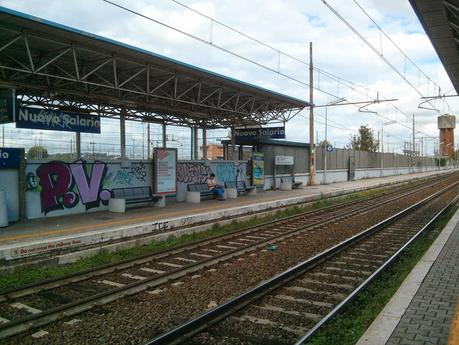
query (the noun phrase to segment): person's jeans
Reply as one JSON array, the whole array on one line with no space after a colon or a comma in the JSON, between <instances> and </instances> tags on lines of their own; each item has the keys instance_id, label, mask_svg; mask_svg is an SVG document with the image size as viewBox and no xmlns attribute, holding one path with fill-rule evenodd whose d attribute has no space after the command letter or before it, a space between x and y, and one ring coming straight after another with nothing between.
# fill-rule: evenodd
<instances>
[{"instance_id":1,"label":"person's jeans","mask_svg":"<svg viewBox=\"0 0 459 345\"><path fill-rule=\"evenodd\" d=\"M224 194L224 190L221 186L217 186L212 189L213 194L219 198L223 198Z\"/></svg>"}]
</instances>

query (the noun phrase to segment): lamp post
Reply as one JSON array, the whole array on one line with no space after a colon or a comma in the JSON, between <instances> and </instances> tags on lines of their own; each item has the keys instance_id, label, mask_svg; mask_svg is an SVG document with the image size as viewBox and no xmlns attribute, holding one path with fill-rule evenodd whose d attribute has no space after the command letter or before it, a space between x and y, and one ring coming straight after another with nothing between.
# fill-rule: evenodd
<instances>
[{"instance_id":1,"label":"lamp post","mask_svg":"<svg viewBox=\"0 0 459 345\"><path fill-rule=\"evenodd\" d=\"M328 106L335 105L336 105L345 101L346 101L346 98L340 98L326 104L325 109L325 137L324 141L326 146L328 146ZM324 173L323 184L327 184L327 156L328 154L327 147L325 147L324 156Z\"/></svg>"}]
</instances>

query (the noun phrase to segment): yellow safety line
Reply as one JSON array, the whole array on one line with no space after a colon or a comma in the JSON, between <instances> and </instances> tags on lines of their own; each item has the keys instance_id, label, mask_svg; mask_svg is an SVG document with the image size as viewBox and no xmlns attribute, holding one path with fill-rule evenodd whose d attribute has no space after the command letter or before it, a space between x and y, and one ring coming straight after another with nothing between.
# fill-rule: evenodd
<instances>
[{"instance_id":1,"label":"yellow safety line","mask_svg":"<svg viewBox=\"0 0 459 345\"><path fill-rule=\"evenodd\" d=\"M66 233L73 233L86 231L116 225L121 225L146 221L159 220L168 217L181 214L185 215L183 210L179 211L173 211L159 215L154 216L148 215L150 216L132 217L127 219L108 221L107 222L90 224L71 227L55 230L45 230L45 231L28 234L16 235L13 236L0 238L0 243L7 241L38 237L45 235L52 235ZM192 214L203 211L222 208L223 205L216 205L212 206L208 206L204 208L191 209ZM282 200L284 199L271 198L269 199L259 200L260 203L276 200ZM235 206L243 206L254 203L249 201L243 203L239 203Z\"/></svg>"},{"instance_id":2,"label":"yellow safety line","mask_svg":"<svg viewBox=\"0 0 459 345\"><path fill-rule=\"evenodd\" d=\"M452 321L449 334L448 341L448 345L459 345L459 298L456 306L456 310L454 318Z\"/></svg>"}]
</instances>

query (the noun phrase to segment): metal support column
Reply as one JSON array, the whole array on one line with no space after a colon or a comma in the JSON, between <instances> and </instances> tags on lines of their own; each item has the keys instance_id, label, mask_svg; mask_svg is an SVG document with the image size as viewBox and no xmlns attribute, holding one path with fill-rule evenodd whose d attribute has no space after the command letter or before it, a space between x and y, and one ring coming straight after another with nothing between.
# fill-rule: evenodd
<instances>
[{"instance_id":1,"label":"metal support column","mask_svg":"<svg viewBox=\"0 0 459 345\"><path fill-rule=\"evenodd\" d=\"M193 158L194 160L198 160L199 158L198 154L199 150L198 137L198 127L193 127Z\"/></svg>"},{"instance_id":2,"label":"metal support column","mask_svg":"<svg viewBox=\"0 0 459 345\"><path fill-rule=\"evenodd\" d=\"M126 141L125 132L125 117L126 113L125 109L122 109L120 115L120 146L121 160L125 160L126 158L126 144L125 139Z\"/></svg>"},{"instance_id":3,"label":"metal support column","mask_svg":"<svg viewBox=\"0 0 459 345\"><path fill-rule=\"evenodd\" d=\"M151 157L151 142L150 123L148 123L147 130L147 159L150 159Z\"/></svg>"},{"instance_id":4,"label":"metal support column","mask_svg":"<svg viewBox=\"0 0 459 345\"><path fill-rule=\"evenodd\" d=\"M235 128L233 127L231 127L231 149L228 151L230 152L229 159L231 160L235 160L236 158L235 141Z\"/></svg>"},{"instance_id":5,"label":"metal support column","mask_svg":"<svg viewBox=\"0 0 459 345\"><path fill-rule=\"evenodd\" d=\"M202 157L205 161L207 158L207 142L206 129L204 126L202 129L202 140L203 154L202 152L203 157Z\"/></svg>"},{"instance_id":6,"label":"metal support column","mask_svg":"<svg viewBox=\"0 0 459 345\"><path fill-rule=\"evenodd\" d=\"M167 147L167 138L166 127L166 123L163 123L162 126L162 147L165 148Z\"/></svg>"},{"instance_id":7,"label":"metal support column","mask_svg":"<svg viewBox=\"0 0 459 345\"><path fill-rule=\"evenodd\" d=\"M75 148L76 154L76 158L77 160L81 159L81 134L80 132L76 132Z\"/></svg>"}]
</instances>

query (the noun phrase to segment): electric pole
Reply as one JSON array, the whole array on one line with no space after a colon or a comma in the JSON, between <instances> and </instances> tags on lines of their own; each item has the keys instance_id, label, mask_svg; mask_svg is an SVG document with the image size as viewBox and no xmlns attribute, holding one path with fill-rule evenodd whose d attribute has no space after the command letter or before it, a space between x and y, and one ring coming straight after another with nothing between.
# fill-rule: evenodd
<instances>
[{"instance_id":1,"label":"electric pole","mask_svg":"<svg viewBox=\"0 0 459 345\"><path fill-rule=\"evenodd\" d=\"M315 166L314 134L314 117L313 106L314 108L313 101L313 59L312 52L313 54L312 46L312 42L310 42L310 53L309 76L309 83L310 85L309 90L310 95L309 100L310 104L309 109L309 137L310 141L309 150L309 168L308 185L315 185Z\"/></svg>"}]
</instances>

